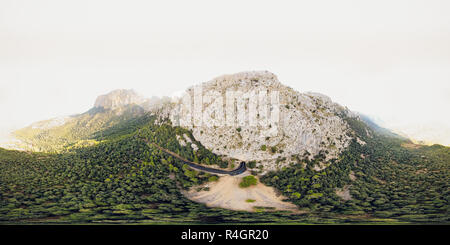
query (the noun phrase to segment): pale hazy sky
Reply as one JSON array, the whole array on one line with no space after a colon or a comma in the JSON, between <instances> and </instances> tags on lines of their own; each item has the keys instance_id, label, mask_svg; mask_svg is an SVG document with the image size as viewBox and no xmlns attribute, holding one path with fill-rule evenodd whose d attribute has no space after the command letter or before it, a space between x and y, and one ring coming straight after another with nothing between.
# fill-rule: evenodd
<instances>
[{"instance_id":1,"label":"pale hazy sky","mask_svg":"<svg viewBox=\"0 0 450 245\"><path fill-rule=\"evenodd\" d=\"M433 123L450 126L450 0L431 0L323 1L245 1L241 0L213 1L147 1L79 0L75 1L53 0L0 0L0 106L1 114L0 129L24 126L34 121L87 111L97 96L118 88L132 88L144 95L168 95L194 84L209 80L220 75L249 70L268 70L278 75L280 81L300 91L314 91L329 95L333 100L354 110L376 116L390 124Z\"/></svg>"}]
</instances>

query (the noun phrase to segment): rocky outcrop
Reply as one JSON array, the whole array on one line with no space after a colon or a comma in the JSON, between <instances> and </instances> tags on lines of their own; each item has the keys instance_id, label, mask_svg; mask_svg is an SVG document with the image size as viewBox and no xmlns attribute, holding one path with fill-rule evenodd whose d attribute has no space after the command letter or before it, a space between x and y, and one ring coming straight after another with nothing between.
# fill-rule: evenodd
<instances>
[{"instance_id":1,"label":"rocky outcrop","mask_svg":"<svg viewBox=\"0 0 450 245\"><path fill-rule=\"evenodd\" d=\"M275 170L287 165L295 159L307 157L311 158L319 153L324 154L327 160L337 157L340 152L347 147L351 139L349 126L339 115L355 116L351 111L335 103L327 96L316 93L300 93L280 83L275 74L266 71L246 72L221 76L200 85L203 98L201 102L202 114L196 113L195 104L200 105L195 100L196 86L188 89L185 95L179 98L170 115L173 124L178 124L193 131L193 136L207 148L219 155L223 155L246 161L256 160L265 173L270 170ZM217 124L217 121L229 121L227 115L227 102L235 101L227 98L231 90L243 96L244 102L233 102L232 107L238 110L238 103L244 103L245 117L232 120L243 122L231 126L226 124ZM267 111L259 110L263 102L256 100L251 100L252 96L258 97L262 92L270 102ZM253 116L258 123L254 124L250 123L250 108L257 108L258 114ZM269 124L260 123L278 112L279 116L275 123L272 119ZM202 119L202 125L194 123ZM211 112L212 105L216 105L215 109ZM223 108L217 109L222 102ZM179 124L191 121L191 124ZM320 169L324 168L327 164L323 164ZM193 109L185 108L192 105ZM193 102L186 105L186 101Z\"/></svg>"},{"instance_id":2,"label":"rocky outcrop","mask_svg":"<svg viewBox=\"0 0 450 245\"><path fill-rule=\"evenodd\" d=\"M145 102L145 99L132 90L120 89L119 90L115 90L107 94L99 96L96 100L94 106L96 108L100 108L109 109L113 110L124 106L134 104L139 105Z\"/></svg>"}]
</instances>

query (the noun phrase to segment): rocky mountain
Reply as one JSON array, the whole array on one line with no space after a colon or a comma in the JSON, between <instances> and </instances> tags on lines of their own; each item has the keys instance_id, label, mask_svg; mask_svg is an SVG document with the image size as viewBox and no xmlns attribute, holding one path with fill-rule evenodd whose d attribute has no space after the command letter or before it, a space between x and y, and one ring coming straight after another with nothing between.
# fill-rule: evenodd
<instances>
[{"instance_id":1,"label":"rocky mountain","mask_svg":"<svg viewBox=\"0 0 450 245\"><path fill-rule=\"evenodd\" d=\"M94 104L94 108L98 108L111 109L113 110L124 106L127 105L134 104L138 105L144 103L145 99L141 96L136 93L135 91L131 90L122 89L118 89L111 92L107 94L98 96Z\"/></svg>"},{"instance_id":2,"label":"rocky mountain","mask_svg":"<svg viewBox=\"0 0 450 245\"><path fill-rule=\"evenodd\" d=\"M56 152L74 147L82 147L92 145L97 143L96 137L98 137L97 133L140 116L146 113L144 107L148 106L148 101L131 90L116 90L104 95L99 96L94 103L94 107L87 112L70 116L62 117L36 122L25 128L13 132L14 139L13 144L5 145L10 149L19 149L35 151L52 152Z\"/></svg>"},{"instance_id":3,"label":"rocky mountain","mask_svg":"<svg viewBox=\"0 0 450 245\"><path fill-rule=\"evenodd\" d=\"M380 128L369 118L353 113L322 94L298 92L280 83L274 74L263 70L222 76L188 89L184 95L172 101L168 98L141 99L133 92L123 90L99 97L91 110L81 114L36 123L15 133L29 152L0 150L0 223L62 223L115 222L134 223L155 222L222 223L251 222L316 223L324 224L357 222L392 223L448 223L448 204L450 148L438 145L428 146L420 145ZM205 172L186 164L202 164L205 169L236 169L235 160L245 160L246 171L234 176L216 176L214 171ZM248 177L253 180L255 185L244 187Z\"/></svg>"},{"instance_id":4,"label":"rocky mountain","mask_svg":"<svg viewBox=\"0 0 450 245\"><path fill-rule=\"evenodd\" d=\"M160 123L169 122L175 126L179 125L191 131L194 138L209 150L218 155L245 161L255 161L262 173L280 169L299 159L311 159L319 155L324 156L324 161L315 166L316 171L325 168L348 146L351 140L355 139L361 144L366 143L358 138L353 130L346 122L346 116L360 120L358 115L339 105L323 94L308 92L302 93L284 85L279 81L276 75L267 71L253 71L221 76L188 89L184 95L175 99L154 97L147 99L132 90L119 89L98 97L92 109L85 113L60 119L34 123L29 127L15 132L16 136L35 150L59 149L81 140L91 140L95 133L113 126L118 123L146 113L157 115ZM201 88L200 104L195 98L197 88ZM192 122L186 124L179 122Z\"/></svg>"},{"instance_id":5,"label":"rocky mountain","mask_svg":"<svg viewBox=\"0 0 450 245\"><path fill-rule=\"evenodd\" d=\"M184 108L183 102L190 101L195 97L195 87L189 88L184 95L177 100L177 104L171 112L171 121L175 124L182 122L195 121L191 124L184 125L187 129L192 130L193 136L207 148L216 154L227 156L246 161L257 161L265 171L279 169L298 158L311 158L319 154L324 154L326 161L336 157L346 148L352 138L357 137L343 118L344 116L358 118L358 116L347 109L335 103L327 96L316 93L301 93L280 83L276 75L267 71L257 71L255 72L245 72L217 77L200 85L203 98L201 104L202 112L195 114L195 109ZM239 103L243 103L244 114L242 123L237 123L235 118L231 119L236 125L214 125L217 120L221 121L225 119L229 121L228 115L219 119L213 115L226 114L228 105L211 109L214 105L226 104L225 101L232 103L233 110L238 114L237 109ZM273 125L255 124L251 125L249 111L252 106L259 111L255 117L257 122L272 117L268 114L279 114ZM251 99L263 94L270 101L275 96L275 104L270 105L266 112L260 108L263 103ZM205 116L208 111L216 110L211 117ZM203 119L202 125L194 125L199 118ZM232 93L241 95L236 98L228 98ZM318 169L326 167L323 163ZM259 105L251 105L255 102ZM363 144L362 140L356 139ZM239 98L244 100L239 102Z\"/></svg>"}]
</instances>

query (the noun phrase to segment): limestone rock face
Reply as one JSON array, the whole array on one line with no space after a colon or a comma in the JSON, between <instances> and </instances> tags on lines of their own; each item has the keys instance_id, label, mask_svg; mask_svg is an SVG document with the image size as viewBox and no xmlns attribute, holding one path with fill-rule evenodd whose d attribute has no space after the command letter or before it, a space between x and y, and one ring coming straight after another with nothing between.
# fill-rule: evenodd
<instances>
[{"instance_id":1,"label":"limestone rock face","mask_svg":"<svg viewBox=\"0 0 450 245\"><path fill-rule=\"evenodd\" d=\"M132 90L120 89L119 90L115 90L107 94L99 96L96 100L94 106L96 108L100 108L109 109L113 110L121 107L126 105L135 104L139 105L145 101L145 99Z\"/></svg>"},{"instance_id":2,"label":"limestone rock face","mask_svg":"<svg viewBox=\"0 0 450 245\"><path fill-rule=\"evenodd\" d=\"M171 111L170 119L172 123L192 130L193 136L207 148L219 155L223 155L245 161L257 160L257 165L262 165L263 173L278 169L291 163L294 158L310 158L320 153L324 154L327 160L337 157L339 153L348 146L351 139L351 130L347 124L339 115L355 116L351 111L335 103L327 96L316 93L300 93L280 83L275 75L267 71L255 71L221 76L200 85L203 98L200 102L195 102L196 87L189 88L184 96L180 97ZM244 98L243 107L247 115L240 119L243 123L231 125L217 123L218 121L231 122L227 115L228 102L234 101L226 98L229 91L238 91ZM264 103L253 98L260 96L261 92L266 95L266 102L270 101L266 112L264 107L259 107ZM250 124L249 108L257 108L257 114L252 117L259 123L255 124ZM266 120L277 113L279 114L277 121L269 120L268 124L259 124L260 120ZM196 114L195 104L201 104L202 113L207 112L208 116ZM238 102L233 102L231 107L237 110ZM215 110L211 113L211 105L216 105ZM203 119L202 124L198 124L199 118ZM217 109L220 104L224 104L221 109ZM192 101L192 103L186 105L186 101ZM193 109L185 108L192 105ZM179 122L193 122L185 124ZM257 103L256 107L251 103Z\"/></svg>"}]
</instances>

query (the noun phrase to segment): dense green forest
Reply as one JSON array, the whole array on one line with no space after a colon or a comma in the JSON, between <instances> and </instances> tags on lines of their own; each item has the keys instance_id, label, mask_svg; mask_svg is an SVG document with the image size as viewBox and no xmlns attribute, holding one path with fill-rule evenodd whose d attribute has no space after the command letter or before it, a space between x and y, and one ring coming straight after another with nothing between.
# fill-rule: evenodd
<instances>
[{"instance_id":1,"label":"dense green forest","mask_svg":"<svg viewBox=\"0 0 450 245\"><path fill-rule=\"evenodd\" d=\"M65 150L52 153L23 152L0 149L0 223L30 223L37 222L76 223L99 222L124 223L321 223L371 222L391 223L406 222L428 222L449 223L450 148L437 145L410 147L410 142L404 139L377 134L360 121L346 118L350 125L367 144L361 145L354 141L338 159L332 160L331 166L321 171L313 170L314 165L324 160L321 154L310 160L300 158L290 166L276 172L271 172L260 178L262 183L275 187L306 213L291 213L283 211L249 213L208 207L189 200L183 196L182 191L204 182L217 179L210 174L194 171L178 160L151 145L155 143L192 161L207 164L217 164L226 168L227 163L197 142L188 130L165 123L157 124L155 116L144 115L126 120L119 120L103 130L92 131L88 139L94 140L96 144L80 147L73 147L80 136L74 136L72 142L65 144ZM176 136L185 134L200 148L196 151L189 145L181 146ZM338 190L349 191L347 201L336 194Z\"/></svg>"},{"instance_id":2,"label":"dense green forest","mask_svg":"<svg viewBox=\"0 0 450 245\"><path fill-rule=\"evenodd\" d=\"M311 161L305 160L293 163L290 168L286 168L281 171L269 173L262 178L263 182L280 190L294 203L300 207L304 207L313 212L321 213L328 212L359 216L363 218L387 218L415 222L449 222L450 180L450 148L438 145L407 147L412 143L405 139L377 134L360 121L347 118L348 122L355 130L360 138L368 143L362 146L354 140L346 151L329 167L321 171L313 170L314 165L322 160L322 156L318 155ZM344 201L335 192L340 189L349 190L350 198ZM366 128L370 133L373 137L367 137Z\"/></svg>"},{"instance_id":3,"label":"dense green forest","mask_svg":"<svg viewBox=\"0 0 450 245\"><path fill-rule=\"evenodd\" d=\"M128 126L123 124L108 129L99 137L104 137L100 143L93 146L74 148L63 153L32 153L0 149L0 222L72 222L142 222L146 223L201 222L269 222L283 218L288 219L289 215L282 212L265 215L256 214L250 215L245 212L237 212L220 209L210 209L186 199L179 191L210 180L216 180L212 175L191 170L179 160L167 155L157 148L150 146L150 141L172 150L187 158L203 163L221 161L219 157L208 151L201 145L195 153L190 146L180 147L175 134L191 133L181 128L174 128L167 124L158 125L154 124L155 118L147 115L131 122ZM125 132L120 136L119 131Z\"/></svg>"}]
</instances>

